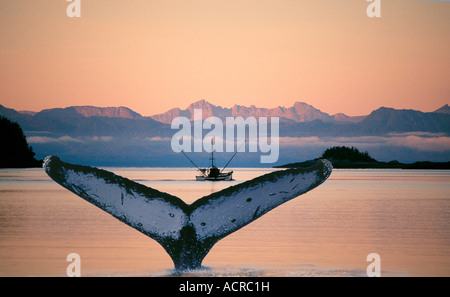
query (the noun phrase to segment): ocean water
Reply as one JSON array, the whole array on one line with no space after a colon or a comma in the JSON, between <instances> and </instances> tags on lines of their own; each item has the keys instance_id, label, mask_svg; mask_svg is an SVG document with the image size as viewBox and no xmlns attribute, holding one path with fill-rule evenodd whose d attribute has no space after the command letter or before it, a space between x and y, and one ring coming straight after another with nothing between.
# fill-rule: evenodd
<instances>
[{"instance_id":1,"label":"ocean water","mask_svg":"<svg viewBox=\"0 0 450 297\"><path fill-rule=\"evenodd\" d=\"M183 274L191 276L365 276L368 265L367 256L376 252L381 258L381 276L450 276L450 171L390 170L335 170L329 179L319 187L276 208L252 223L218 242L204 260L202 269ZM68 253L80 254L82 276L170 276L175 274L170 258L158 243L124 224L55 183L40 169L2 169L0 173L0 276L66 276ZM179 197L188 203L208 194L274 170L268 169L236 168L233 182L198 182L194 180L196 172L188 168L104 168L135 181Z\"/></svg>"}]
</instances>

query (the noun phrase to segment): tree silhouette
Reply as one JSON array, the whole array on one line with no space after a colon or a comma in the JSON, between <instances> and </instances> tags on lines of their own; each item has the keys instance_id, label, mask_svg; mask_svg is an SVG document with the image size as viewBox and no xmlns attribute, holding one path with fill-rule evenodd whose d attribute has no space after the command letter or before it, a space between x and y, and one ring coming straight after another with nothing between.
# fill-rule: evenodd
<instances>
[{"instance_id":1,"label":"tree silhouette","mask_svg":"<svg viewBox=\"0 0 450 297\"><path fill-rule=\"evenodd\" d=\"M19 168L38 167L42 165L42 161L39 161L34 158L35 154L32 149L28 144L22 129L16 122L13 122L6 118L0 116L0 136L1 140L0 151L0 168Z\"/></svg>"},{"instance_id":2,"label":"tree silhouette","mask_svg":"<svg viewBox=\"0 0 450 297\"><path fill-rule=\"evenodd\" d=\"M347 160L353 162L378 162L369 155L367 151L365 152L361 152L355 147L336 146L327 149L323 154L321 158L325 159L336 160Z\"/></svg>"}]
</instances>

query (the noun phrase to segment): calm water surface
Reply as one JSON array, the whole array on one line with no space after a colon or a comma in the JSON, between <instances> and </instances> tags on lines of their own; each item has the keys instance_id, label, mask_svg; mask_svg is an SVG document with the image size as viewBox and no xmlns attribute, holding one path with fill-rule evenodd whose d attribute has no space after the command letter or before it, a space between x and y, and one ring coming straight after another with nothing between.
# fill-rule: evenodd
<instances>
[{"instance_id":1,"label":"calm water surface","mask_svg":"<svg viewBox=\"0 0 450 297\"><path fill-rule=\"evenodd\" d=\"M205 268L188 274L202 276L365 276L368 263L366 259L369 253L378 253L381 258L382 276L450 276L450 171L364 170L335 170L327 182L314 190L278 207L254 222L217 243L203 262ZM66 256L71 253L78 253L81 257L82 276L164 276L173 274L171 259L159 244L61 187L49 179L42 169L0 170L0 276L65 276L67 265ZM106 168L111 171L146 185L177 196L190 203L203 196L268 172L273 169L235 169L234 181L216 183L193 181L195 173L192 169L138 168Z\"/></svg>"}]
</instances>

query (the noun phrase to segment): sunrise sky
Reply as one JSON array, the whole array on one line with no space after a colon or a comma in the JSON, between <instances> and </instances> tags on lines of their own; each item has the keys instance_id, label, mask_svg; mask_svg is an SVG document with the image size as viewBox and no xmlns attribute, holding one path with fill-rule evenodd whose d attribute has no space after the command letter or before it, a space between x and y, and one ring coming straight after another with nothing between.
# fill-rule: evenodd
<instances>
[{"instance_id":1,"label":"sunrise sky","mask_svg":"<svg viewBox=\"0 0 450 297\"><path fill-rule=\"evenodd\" d=\"M81 0L81 18L69 18L66 13L68 1L2 0L0 4L0 104L18 110L39 111L43 109L76 105L127 106L144 115L153 115L175 107L185 108L192 102L203 99L224 107L231 107L235 104L261 107L292 106L295 101L304 101L330 114L341 112L351 115L364 115L381 106L432 111L450 102L450 1L381 0L381 18L369 18L365 11L370 2L363 0Z\"/></svg>"}]
</instances>

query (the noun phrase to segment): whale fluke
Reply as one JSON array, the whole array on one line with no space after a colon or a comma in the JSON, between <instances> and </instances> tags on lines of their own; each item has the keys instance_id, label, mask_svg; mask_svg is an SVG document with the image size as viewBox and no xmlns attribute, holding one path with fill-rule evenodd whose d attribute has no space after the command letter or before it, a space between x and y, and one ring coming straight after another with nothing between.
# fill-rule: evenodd
<instances>
[{"instance_id":1,"label":"whale fluke","mask_svg":"<svg viewBox=\"0 0 450 297\"><path fill-rule=\"evenodd\" d=\"M281 204L309 191L323 183L331 175L332 165L328 160L319 160L314 166L307 168L295 168L273 172L211 194L201 198L189 205L179 198L135 182L108 171L86 166L65 163L56 156L50 156L45 159L43 166L46 172L54 181L123 222L155 240L162 245L172 259L177 270L195 269L200 267L204 258L213 246L221 239L245 226Z\"/></svg>"}]
</instances>

